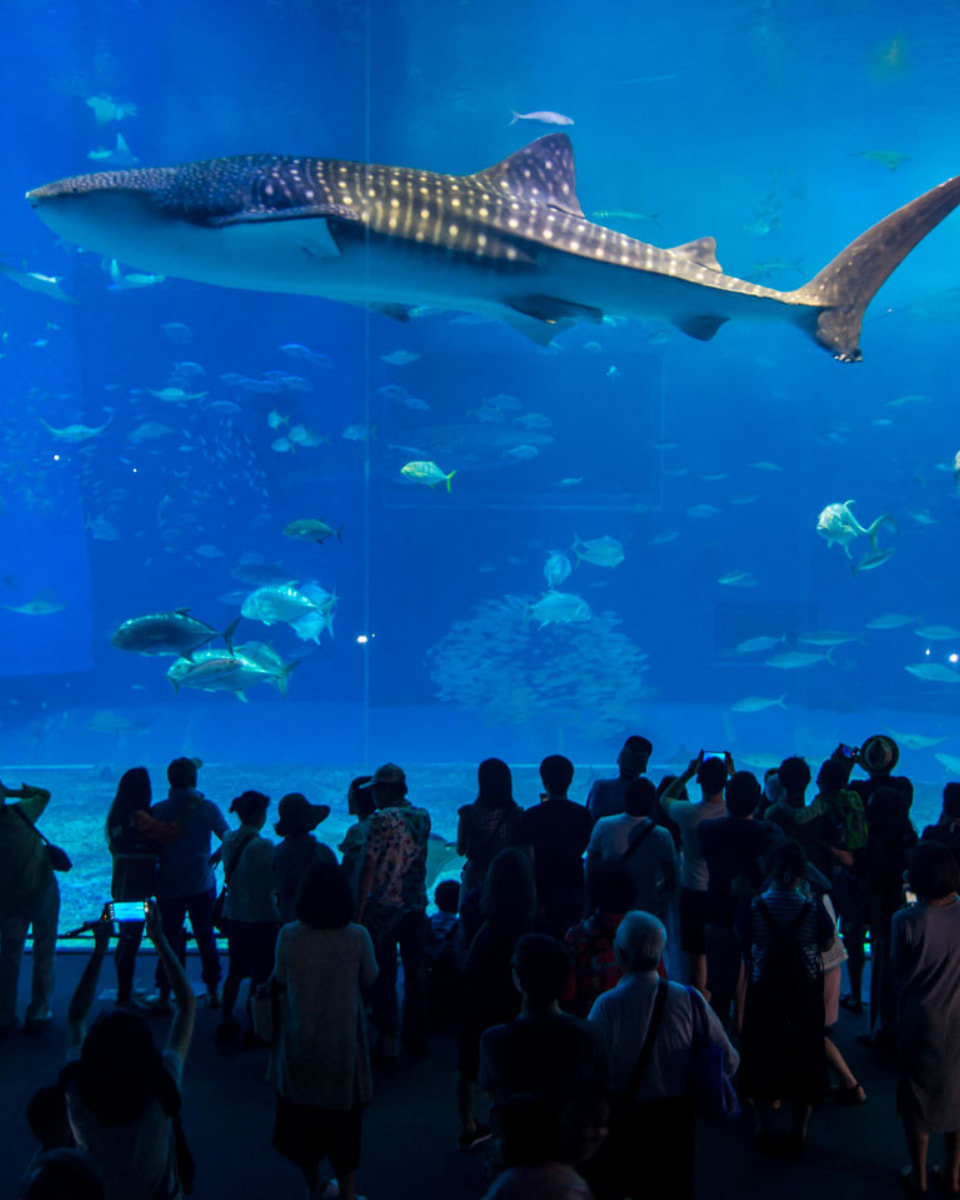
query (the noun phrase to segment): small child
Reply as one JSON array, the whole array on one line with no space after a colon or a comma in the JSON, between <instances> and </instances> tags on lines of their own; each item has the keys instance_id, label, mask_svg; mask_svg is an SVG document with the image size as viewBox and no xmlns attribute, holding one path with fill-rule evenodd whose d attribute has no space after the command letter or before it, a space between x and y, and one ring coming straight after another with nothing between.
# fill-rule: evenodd
<instances>
[{"instance_id":1,"label":"small child","mask_svg":"<svg viewBox=\"0 0 960 1200\"><path fill-rule=\"evenodd\" d=\"M76 1143L68 1119L65 1092L59 1084L39 1088L28 1103L25 1115L31 1131L40 1145L34 1160L34 1165L41 1154L56 1149L75 1147Z\"/></svg>"},{"instance_id":2,"label":"small child","mask_svg":"<svg viewBox=\"0 0 960 1200\"><path fill-rule=\"evenodd\" d=\"M439 883L434 892L434 900L438 911L430 916L427 927L425 949L428 983L428 1002L432 1025L435 1030L441 1030L449 1026L457 1016L463 967L465 955L460 936L460 923L457 913L461 885L455 880L449 879Z\"/></svg>"}]
</instances>

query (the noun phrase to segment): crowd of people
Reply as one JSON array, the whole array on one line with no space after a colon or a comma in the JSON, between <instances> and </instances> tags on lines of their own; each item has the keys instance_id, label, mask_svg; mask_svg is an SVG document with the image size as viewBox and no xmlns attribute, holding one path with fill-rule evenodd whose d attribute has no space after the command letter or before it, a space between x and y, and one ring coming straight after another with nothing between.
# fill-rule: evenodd
<instances>
[{"instance_id":1,"label":"crowd of people","mask_svg":"<svg viewBox=\"0 0 960 1200\"><path fill-rule=\"evenodd\" d=\"M841 745L819 768L812 800L810 765L793 755L760 780L724 755L699 754L679 776L649 779L650 741L630 736L618 757L618 776L593 783L585 806L569 799L575 766L560 754L543 759L541 802L525 809L514 800L510 768L497 758L479 764L477 798L458 811L459 878L440 878L428 918L429 813L409 800L403 768L388 763L351 783L347 805L355 820L336 851L315 836L331 809L295 792L279 800L274 840L263 835L271 800L259 791L245 791L229 805L237 826L197 788L199 760L178 757L167 767L168 795L154 803L148 771L138 766L122 775L106 820L114 901L91 926L94 946L69 1007L66 1062L58 1080L36 1092L26 1115L41 1147L22 1185L21 1200L175 1200L192 1192L195 1168L180 1115L182 1070L193 1036L197 999L185 972L187 921L197 945L208 1007L219 1010L218 1041L271 1048L268 1077L277 1095L273 1148L301 1170L308 1197L356 1197L364 1111L374 1101L374 1068L391 1073L426 1053L432 1033L455 1026L459 1042L456 1094L462 1151L487 1147L491 1199L620 1200L645 1194L651 1158L673 1164L657 1194L685 1199L693 1194L697 1122L753 1118L757 1152L790 1158L804 1154L812 1110L827 1096L856 1107L868 1098L831 1035L841 1009L870 1016L862 1040L881 1054L899 1053L897 1109L910 1155L903 1182L918 1195L935 1179L951 1195L960 1188L960 783L946 785L941 819L918 835L911 821L912 784L895 771L900 753L893 739L877 734L858 750ZM33 930L33 981L22 1029L35 1033L50 1023L59 900L58 876L70 859L37 829L51 794L26 783L16 790L0 785L0 1040L16 1033L18 976L26 937ZM88 1025L104 960L115 934L116 1004ZM155 993L148 998L134 987L136 959L144 932L156 949ZM931 1135L946 1137L943 1166L927 1165ZM867 932L872 950L869 1001L863 999ZM217 931L227 934L228 966L224 981ZM151 1020L170 1019L161 1049ZM850 990L840 995L844 961Z\"/></svg>"}]
</instances>

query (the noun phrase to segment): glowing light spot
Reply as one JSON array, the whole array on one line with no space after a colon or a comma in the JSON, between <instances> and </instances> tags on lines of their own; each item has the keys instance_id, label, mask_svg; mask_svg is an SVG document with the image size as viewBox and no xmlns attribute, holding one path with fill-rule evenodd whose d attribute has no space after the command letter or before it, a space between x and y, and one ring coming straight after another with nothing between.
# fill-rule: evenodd
<instances>
[{"instance_id":1,"label":"glowing light spot","mask_svg":"<svg viewBox=\"0 0 960 1200\"><path fill-rule=\"evenodd\" d=\"M368 636L364 634L361 634L356 637L356 643L359 645L364 645L368 644L369 640Z\"/></svg>"},{"instance_id":2,"label":"glowing light spot","mask_svg":"<svg viewBox=\"0 0 960 1200\"><path fill-rule=\"evenodd\" d=\"M948 661L952 664L957 664L960 660L960 656L956 653L949 654Z\"/></svg>"},{"instance_id":3,"label":"glowing light spot","mask_svg":"<svg viewBox=\"0 0 960 1200\"><path fill-rule=\"evenodd\" d=\"M54 454L53 457L53 461L58 462L60 461L60 455L58 454Z\"/></svg>"}]
</instances>

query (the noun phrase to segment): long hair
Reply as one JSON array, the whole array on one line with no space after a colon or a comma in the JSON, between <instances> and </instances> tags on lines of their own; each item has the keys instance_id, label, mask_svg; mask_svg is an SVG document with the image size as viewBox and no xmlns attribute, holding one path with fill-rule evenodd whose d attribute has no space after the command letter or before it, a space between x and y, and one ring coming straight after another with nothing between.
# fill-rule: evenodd
<instances>
[{"instance_id":1,"label":"long hair","mask_svg":"<svg viewBox=\"0 0 960 1200\"><path fill-rule=\"evenodd\" d=\"M61 1082L66 1088L75 1082L81 1103L105 1126L127 1125L139 1119L155 1098L172 1122L175 1136L179 1176L186 1192L191 1192L195 1168L180 1125L181 1096L176 1083L165 1067L147 1019L139 1013L116 1011L103 1014L93 1023L84 1040L79 1061L69 1064L61 1073Z\"/></svg>"},{"instance_id":2,"label":"long hair","mask_svg":"<svg viewBox=\"0 0 960 1200\"><path fill-rule=\"evenodd\" d=\"M506 762L497 758L489 758L480 763L478 769L478 790L477 803L482 807L493 809L509 808L514 802L512 787L512 776L510 768Z\"/></svg>"},{"instance_id":3,"label":"long hair","mask_svg":"<svg viewBox=\"0 0 960 1200\"><path fill-rule=\"evenodd\" d=\"M111 828L119 825L126 828L134 812L150 809L152 797L151 781L148 771L145 767L139 766L127 770L119 780L115 796L107 816L106 823L107 841L111 841L110 832Z\"/></svg>"}]
</instances>

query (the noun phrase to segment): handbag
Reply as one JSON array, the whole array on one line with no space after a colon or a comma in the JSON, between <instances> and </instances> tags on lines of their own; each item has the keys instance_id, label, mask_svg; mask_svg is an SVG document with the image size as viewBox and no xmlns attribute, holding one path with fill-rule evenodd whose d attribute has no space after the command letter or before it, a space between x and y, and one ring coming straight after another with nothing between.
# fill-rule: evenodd
<instances>
[{"instance_id":1,"label":"handbag","mask_svg":"<svg viewBox=\"0 0 960 1200\"><path fill-rule=\"evenodd\" d=\"M625 1128L629 1123L634 1104L635 1093L650 1061L665 1004L668 987L667 981L660 978L649 1024L630 1083L626 1089L611 1096L610 1105L610 1124L615 1136L618 1129L622 1132L626 1132Z\"/></svg>"},{"instance_id":2,"label":"handbag","mask_svg":"<svg viewBox=\"0 0 960 1200\"><path fill-rule=\"evenodd\" d=\"M242 841L228 864L224 868L224 884L215 901L212 918L213 927L222 935L227 936L229 932L229 919L225 915L225 910L229 889L230 882L242 856L246 848L257 834L251 832Z\"/></svg>"},{"instance_id":3,"label":"handbag","mask_svg":"<svg viewBox=\"0 0 960 1200\"><path fill-rule=\"evenodd\" d=\"M707 1024L706 1003L695 988L687 986L693 1011L693 1035L688 1076L688 1091L692 1099L697 1117L709 1123L721 1123L737 1119L742 1113L736 1092L724 1069L723 1049L710 1039Z\"/></svg>"},{"instance_id":4,"label":"handbag","mask_svg":"<svg viewBox=\"0 0 960 1200\"><path fill-rule=\"evenodd\" d=\"M10 808L29 826L34 830L46 847L52 869L57 872L67 872L72 869L73 863L68 853L61 847L51 842L16 804Z\"/></svg>"},{"instance_id":5,"label":"handbag","mask_svg":"<svg viewBox=\"0 0 960 1200\"><path fill-rule=\"evenodd\" d=\"M283 987L271 978L256 989L251 1004L251 1018L256 1035L265 1044L272 1045L278 1036L280 1025L279 995Z\"/></svg>"}]
</instances>

